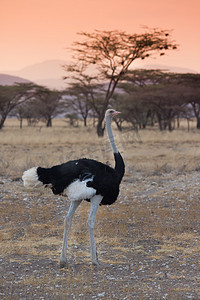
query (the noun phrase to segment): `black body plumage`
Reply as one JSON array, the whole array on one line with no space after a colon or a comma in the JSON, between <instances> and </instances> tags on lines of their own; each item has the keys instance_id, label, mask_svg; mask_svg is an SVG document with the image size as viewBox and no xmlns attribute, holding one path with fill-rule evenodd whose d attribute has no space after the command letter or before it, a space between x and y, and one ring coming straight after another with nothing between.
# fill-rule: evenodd
<instances>
[{"instance_id":1,"label":"black body plumage","mask_svg":"<svg viewBox=\"0 0 200 300\"><path fill-rule=\"evenodd\" d=\"M77 160L73 160L60 165L54 166L50 168L46 168L38 167L37 170L38 179L45 185L50 185L52 190L54 194L62 194L69 185L76 180L87 181L87 186L95 189L97 195L102 195L103 197L101 204L104 205L109 205L115 202L119 193L119 186L121 181L124 174L125 168L123 160L119 152L114 154L115 162L115 168L111 168L111 167L95 160L84 158ZM91 199L83 199L89 201Z\"/></svg>"}]
</instances>

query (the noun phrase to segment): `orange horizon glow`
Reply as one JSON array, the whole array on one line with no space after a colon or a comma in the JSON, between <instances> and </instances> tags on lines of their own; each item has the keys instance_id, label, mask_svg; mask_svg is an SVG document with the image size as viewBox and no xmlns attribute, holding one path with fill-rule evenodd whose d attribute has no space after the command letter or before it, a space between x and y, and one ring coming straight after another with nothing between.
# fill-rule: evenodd
<instances>
[{"instance_id":1,"label":"orange horizon glow","mask_svg":"<svg viewBox=\"0 0 200 300\"><path fill-rule=\"evenodd\" d=\"M92 32L96 29L101 30L123 30L129 33L137 33L142 31L141 26L145 25L151 28L156 27L162 29L173 29L172 38L180 45L178 51L169 51L166 56L146 60L143 64L158 64L186 68L193 70L200 73L200 4L200 0L169 0L164 2L159 0L140 1L128 0L103 0L99 1L91 0L76 0L72 1L64 0L1 0L0 25L1 44L0 53L0 72L6 70L18 70L28 65L51 59L60 59L68 61L70 58L67 48L71 46L72 42L78 40L77 32L83 31ZM135 67L141 66L141 62L135 61Z\"/></svg>"}]
</instances>

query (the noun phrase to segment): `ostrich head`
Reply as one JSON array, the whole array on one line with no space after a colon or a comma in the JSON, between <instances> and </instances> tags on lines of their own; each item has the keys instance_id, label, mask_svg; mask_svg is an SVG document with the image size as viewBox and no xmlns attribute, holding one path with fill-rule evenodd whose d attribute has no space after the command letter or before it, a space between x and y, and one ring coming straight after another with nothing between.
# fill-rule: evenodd
<instances>
[{"instance_id":1,"label":"ostrich head","mask_svg":"<svg viewBox=\"0 0 200 300\"><path fill-rule=\"evenodd\" d=\"M105 117L109 117L112 118L112 116L119 114L120 114L120 112L113 109L108 109L105 114Z\"/></svg>"}]
</instances>

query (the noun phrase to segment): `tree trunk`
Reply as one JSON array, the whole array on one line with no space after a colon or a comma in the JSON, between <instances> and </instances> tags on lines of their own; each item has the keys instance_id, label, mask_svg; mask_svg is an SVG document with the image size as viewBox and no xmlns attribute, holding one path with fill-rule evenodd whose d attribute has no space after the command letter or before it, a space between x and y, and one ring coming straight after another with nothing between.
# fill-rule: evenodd
<instances>
[{"instance_id":1,"label":"tree trunk","mask_svg":"<svg viewBox=\"0 0 200 300\"><path fill-rule=\"evenodd\" d=\"M6 120L6 115L5 117L3 116L0 120L0 130L3 128L5 120Z\"/></svg>"},{"instance_id":2,"label":"tree trunk","mask_svg":"<svg viewBox=\"0 0 200 300\"><path fill-rule=\"evenodd\" d=\"M190 120L191 119L187 118L187 125L188 133L190 130Z\"/></svg>"},{"instance_id":3,"label":"tree trunk","mask_svg":"<svg viewBox=\"0 0 200 300\"><path fill-rule=\"evenodd\" d=\"M22 126L23 118L20 118L20 129L22 129Z\"/></svg>"},{"instance_id":4,"label":"tree trunk","mask_svg":"<svg viewBox=\"0 0 200 300\"><path fill-rule=\"evenodd\" d=\"M87 127L87 117L85 117L83 118L84 122L84 127Z\"/></svg>"},{"instance_id":5,"label":"tree trunk","mask_svg":"<svg viewBox=\"0 0 200 300\"><path fill-rule=\"evenodd\" d=\"M180 119L178 115L177 117L177 127L179 130L180 126Z\"/></svg>"},{"instance_id":6,"label":"tree trunk","mask_svg":"<svg viewBox=\"0 0 200 300\"><path fill-rule=\"evenodd\" d=\"M172 123L172 120L170 118L168 121L168 129L170 132L173 131L174 127L173 129Z\"/></svg>"},{"instance_id":7,"label":"tree trunk","mask_svg":"<svg viewBox=\"0 0 200 300\"><path fill-rule=\"evenodd\" d=\"M47 121L46 127L52 127L52 119L50 117Z\"/></svg>"},{"instance_id":8,"label":"tree trunk","mask_svg":"<svg viewBox=\"0 0 200 300\"><path fill-rule=\"evenodd\" d=\"M163 129L163 126L162 119L160 115L160 114L157 113L157 118L159 126L160 131L164 130Z\"/></svg>"},{"instance_id":9,"label":"tree trunk","mask_svg":"<svg viewBox=\"0 0 200 300\"><path fill-rule=\"evenodd\" d=\"M98 137L103 137L104 135L105 126L104 128L103 125L103 119L101 118L98 119L97 129L97 133Z\"/></svg>"},{"instance_id":10,"label":"tree trunk","mask_svg":"<svg viewBox=\"0 0 200 300\"><path fill-rule=\"evenodd\" d=\"M197 129L200 129L200 117L198 115L197 120Z\"/></svg>"},{"instance_id":11,"label":"tree trunk","mask_svg":"<svg viewBox=\"0 0 200 300\"><path fill-rule=\"evenodd\" d=\"M114 120L115 124L116 124L119 131L122 131L122 126L120 122L118 122L115 118Z\"/></svg>"}]
</instances>

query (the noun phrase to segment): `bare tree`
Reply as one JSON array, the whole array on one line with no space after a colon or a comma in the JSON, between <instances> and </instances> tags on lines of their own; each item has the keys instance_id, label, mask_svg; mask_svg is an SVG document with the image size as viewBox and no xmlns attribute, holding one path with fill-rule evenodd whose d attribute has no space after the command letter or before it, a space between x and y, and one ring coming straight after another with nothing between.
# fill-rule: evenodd
<instances>
[{"instance_id":1,"label":"bare tree","mask_svg":"<svg viewBox=\"0 0 200 300\"><path fill-rule=\"evenodd\" d=\"M171 31L167 30L161 30L156 28L152 29L146 28L145 32L141 34L128 34L123 31L100 31L96 30L92 33L82 32L78 34L83 37L83 41L74 42L72 49L74 54L73 58L75 61L74 65L78 65L80 61L86 67L93 65L96 66L97 75L95 77L97 83L101 83L105 90L104 96L102 99L101 110L98 116L97 131L98 136L103 136L104 132L103 120L105 112L109 105L111 99L119 81L120 81L122 77L128 70L132 62L137 59L144 59L153 55L154 54L164 55L167 50L172 49L176 49L177 45L170 39ZM66 65L66 70L69 71L69 70Z\"/></svg>"}]
</instances>

